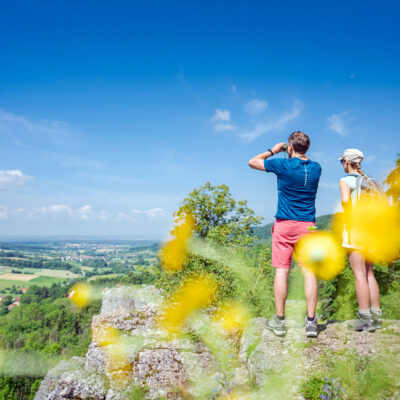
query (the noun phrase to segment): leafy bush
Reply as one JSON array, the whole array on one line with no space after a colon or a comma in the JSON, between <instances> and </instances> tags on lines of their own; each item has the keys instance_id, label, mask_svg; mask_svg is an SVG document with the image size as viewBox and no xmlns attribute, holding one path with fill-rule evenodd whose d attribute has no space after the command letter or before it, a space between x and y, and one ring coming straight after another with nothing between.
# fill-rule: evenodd
<instances>
[{"instance_id":1,"label":"leafy bush","mask_svg":"<svg viewBox=\"0 0 400 400\"><path fill-rule=\"evenodd\" d=\"M324 385L325 387L325 382L323 378L319 376L314 376L309 379L303 383L300 390L305 399L306 400L319 400L323 390Z\"/></svg>"}]
</instances>

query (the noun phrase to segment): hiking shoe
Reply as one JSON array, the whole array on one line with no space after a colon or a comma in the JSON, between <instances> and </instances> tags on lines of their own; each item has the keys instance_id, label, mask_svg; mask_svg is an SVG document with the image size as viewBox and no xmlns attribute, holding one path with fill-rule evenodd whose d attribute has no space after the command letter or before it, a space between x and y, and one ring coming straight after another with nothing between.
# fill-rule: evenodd
<instances>
[{"instance_id":1,"label":"hiking shoe","mask_svg":"<svg viewBox=\"0 0 400 400\"><path fill-rule=\"evenodd\" d=\"M287 329L285 325L285 320L280 321L276 315L272 318L272 319L267 321L266 326L268 329L272 330L275 335L278 336L285 336L287 332Z\"/></svg>"},{"instance_id":2,"label":"hiking shoe","mask_svg":"<svg viewBox=\"0 0 400 400\"><path fill-rule=\"evenodd\" d=\"M374 332L375 330L375 325L372 316L368 316L361 314L358 311L357 316L358 314L358 319L354 321L350 322L349 327L357 331L365 331Z\"/></svg>"},{"instance_id":3,"label":"hiking shoe","mask_svg":"<svg viewBox=\"0 0 400 400\"><path fill-rule=\"evenodd\" d=\"M382 328L382 310L381 312L380 308L378 312L374 312L372 309L371 312L372 318L376 329L378 329Z\"/></svg>"},{"instance_id":4,"label":"hiking shoe","mask_svg":"<svg viewBox=\"0 0 400 400\"><path fill-rule=\"evenodd\" d=\"M311 338L316 338L318 335L317 323L317 319L316 317L311 321L310 322L306 316L305 321L305 327L306 337Z\"/></svg>"}]
</instances>

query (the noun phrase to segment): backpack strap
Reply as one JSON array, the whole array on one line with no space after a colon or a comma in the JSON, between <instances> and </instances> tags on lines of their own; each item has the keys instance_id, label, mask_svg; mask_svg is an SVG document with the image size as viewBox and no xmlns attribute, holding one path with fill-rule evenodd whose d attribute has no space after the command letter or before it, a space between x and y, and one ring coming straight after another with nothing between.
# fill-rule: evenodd
<instances>
[{"instance_id":1,"label":"backpack strap","mask_svg":"<svg viewBox=\"0 0 400 400\"><path fill-rule=\"evenodd\" d=\"M361 175L357 175L356 178L356 189L357 201L359 201L360 200L362 184L362 180L365 178Z\"/></svg>"}]
</instances>

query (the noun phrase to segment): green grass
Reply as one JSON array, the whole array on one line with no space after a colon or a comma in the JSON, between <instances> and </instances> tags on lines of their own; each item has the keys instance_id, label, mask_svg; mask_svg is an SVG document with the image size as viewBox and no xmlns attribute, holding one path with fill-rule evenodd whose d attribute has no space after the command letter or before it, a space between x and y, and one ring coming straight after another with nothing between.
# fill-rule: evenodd
<instances>
[{"instance_id":1,"label":"green grass","mask_svg":"<svg viewBox=\"0 0 400 400\"><path fill-rule=\"evenodd\" d=\"M40 277L33 279L30 281L27 282L31 285L33 285L49 287L54 283L60 283L64 281L66 279L61 278L44 276L40 276Z\"/></svg>"},{"instance_id":2,"label":"green grass","mask_svg":"<svg viewBox=\"0 0 400 400\"><path fill-rule=\"evenodd\" d=\"M99 275L91 276L93 277L89 278L89 281L92 281L103 278L112 278L117 277L122 275L120 274L107 274L103 275Z\"/></svg>"},{"instance_id":3,"label":"green grass","mask_svg":"<svg viewBox=\"0 0 400 400\"><path fill-rule=\"evenodd\" d=\"M19 290L23 288L27 288L33 285L49 287L54 283L60 283L64 281L64 279L43 276L36 278L29 281L3 280L0 279L0 294L2 295L11 293L5 289L7 288L12 288L13 285L15 285L16 289Z\"/></svg>"},{"instance_id":4,"label":"green grass","mask_svg":"<svg viewBox=\"0 0 400 400\"><path fill-rule=\"evenodd\" d=\"M81 277L80 275L72 273L71 271L65 270L45 269L25 268L21 268L23 269L19 269L22 273L26 273L33 274L41 276L45 276L58 278L65 279L72 279Z\"/></svg>"},{"instance_id":5,"label":"green grass","mask_svg":"<svg viewBox=\"0 0 400 400\"><path fill-rule=\"evenodd\" d=\"M14 269L8 266L4 266L0 265L0 275L3 274L11 272L11 270Z\"/></svg>"},{"instance_id":6,"label":"green grass","mask_svg":"<svg viewBox=\"0 0 400 400\"><path fill-rule=\"evenodd\" d=\"M318 400L322 393L323 379L340 379L340 383L345 389L340 398L355 400L371 400L391 398L397 390L397 370L393 367L387 354L383 354L379 359L372 359L367 356L361 356L355 353L348 352L344 351L343 354L336 353L330 356L326 355L323 369L304 381L300 389L306 400Z\"/></svg>"}]
</instances>

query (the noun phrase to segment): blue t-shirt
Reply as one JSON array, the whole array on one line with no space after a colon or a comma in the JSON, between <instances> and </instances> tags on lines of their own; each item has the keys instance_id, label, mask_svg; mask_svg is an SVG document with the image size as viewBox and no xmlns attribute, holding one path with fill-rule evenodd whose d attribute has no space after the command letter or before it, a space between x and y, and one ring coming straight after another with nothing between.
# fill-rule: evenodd
<instances>
[{"instance_id":1,"label":"blue t-shirt","mask_svg":"<svg viewBox=\"0 0 400 400\"><path fill-rule=\"evenodd\" d=\"M317 163L310 160L303 160L296 157L288 159L280 158L263 160L266 172L272 172L277 175L278 189L278 207L275 217L280 219L300 221L315 221L315 200L319 181L321 173L321 166Z\"/></svg>"}]
</instances>

